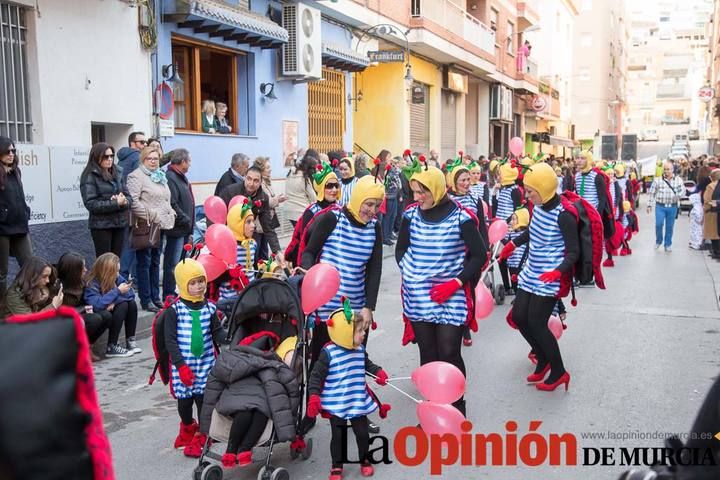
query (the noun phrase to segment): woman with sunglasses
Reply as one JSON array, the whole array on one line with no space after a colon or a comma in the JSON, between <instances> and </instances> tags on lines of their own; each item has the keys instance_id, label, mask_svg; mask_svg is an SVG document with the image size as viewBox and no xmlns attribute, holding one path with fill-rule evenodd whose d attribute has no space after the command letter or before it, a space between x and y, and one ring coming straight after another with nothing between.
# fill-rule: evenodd
<instances>
[{"instance_id":1,"label":"woman with sunglasses","mask_svg":"<svg viewBox=\"0 0 720 480\"><path fill-rule=\"evenodd\" d=\"M4 303L6 294L7 284L8 262L10 256L14 257L21 267L32 254L32 247L28 227L30 216L30 209L26 202L14 142L9 138L0 136L0 199L0 304Z\"/></svg>"},{"instance_id":2,"label":"woman with sunglasses","mask_svg":"<svg viewBox=\"0 0 720 480\"><path fill-rule=\"evenodd\" d=\"M105 143L97 143L91 148L87 164L80 178L80 190L84 205L89 212L89 218L88 222L95 249L96 258L109 251L121 257L128 225L128 216L131 200L121 181L121 175L114 163L115 153L113 147Z\"/></svg>"}]
</instances>

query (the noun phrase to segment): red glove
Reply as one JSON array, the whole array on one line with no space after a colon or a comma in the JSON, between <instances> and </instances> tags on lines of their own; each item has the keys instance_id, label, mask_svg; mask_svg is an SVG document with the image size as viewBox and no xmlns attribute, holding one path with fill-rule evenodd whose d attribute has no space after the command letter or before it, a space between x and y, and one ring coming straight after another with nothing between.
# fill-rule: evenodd
<instances>
[{"instance_id":1,"label":"red glove","mask_svg":"<svg viewBox=\"0 0 720 480\"><path fill-rule=\"evenodd\" d=\"M454 279L446 282L435 286L430 290L430 294L431 300L439 304L446 302L457 290L461 288L461 285L458 280Z\"/></svg>"},{"instance_id":2,"label":"red glove","mask_svg":"<svg viewBox=\"0 0 720 480\"><path fill-rule=\"evenodd\" d=\"M185 385L189 387L193 386L194 379L194 375L191 369L185 364L178 368L178 371L181 382Z\"/></svg>"},{"instance_id":3,"label":"red glove","mask_svg":"<svg viewBox=\"0 0 720 480\"><path fill-rule=\"evenodd\" d=\"M385 371L381 369L376 374L376 383L381 386L385 386L387 383L389 377Z\"/></svg>"},{"instance_id":4,"label":"red glove","mask_svg":"<svg viewBox=\"0 0 720 480\"><path fill-rule=\"evenodd\" d=\"M545 283L550 283L558 281L561 278L562 274L559 270L553 270L544 273L539 276L539 279Z\"/></svg>"},{"instance_id":5,"label":"red glove","mask_svg":"<svg viewBox=\"0 0 720 480\"><path fill-rule=\"evenodd\" d=\"M306 413L308 417L315 418L320 412L322 408L321 405L321 400L319 395L315 394L310 396L307 406L307 410Z\"/></svg>"},{"instance_id":6,"label":"red glove","mask_svg":"<svg viewBox=\"0 0 720 480\"><path fill-rule=\"evenodd\" d=\"M509 241L503 248L500 253L499 258L501 260L505 260L509 258L515 250L516 246L512 241Z\"/></svg>"},{"instance_id":7,"label":"red glove","mask_svg":"<svg viewBox=\"0 0 720 480\"><path fill-rule=\"evenodd\" d=\"M379 416L382 420L386 418L388 413L391 409L391 405L386 403L385 404L381 404L379 408Z\"/></svg>"}]
</instances>

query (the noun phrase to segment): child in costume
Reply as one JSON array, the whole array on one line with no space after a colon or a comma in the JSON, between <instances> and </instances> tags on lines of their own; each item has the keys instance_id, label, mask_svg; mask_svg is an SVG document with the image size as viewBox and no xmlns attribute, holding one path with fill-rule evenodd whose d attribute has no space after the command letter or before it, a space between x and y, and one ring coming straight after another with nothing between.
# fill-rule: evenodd
<instances>
[{"instance_id":1,"label":"child in costume","mask_svg":"<svg viewBox=\"0 0 720 480\"><path fill-rule=\"evenodd\" d=\"M342 456L343 452L342 438L346 435L344 428L349 420L357 442L359 459L361 463L361 475L366 477L374 475L374 469L368 458L369 440L369 422L367 416L378 408L379 401L369 390L365 381L365 370L375 377L379 385L387 384L388 376L382 368L371 362L363 345L367 324L361 313L352 311L349 300L342 298L342 307L333 312L326 324L331 341L323 347L320 356L313 369L308 384L309 399L306 414L313 419L322 411L323 416L329 416L332 434L330 447L332 464L329 480L341 480L343 472ZM380 417L385 418L391 406L387 404L380 404Z\"/></svg>"},{"instance_id":2,"label":"child in costume","mask_svg":"<svg viewBox=\"0 0 720 480\"><path fill-rule=\"evenodd\" d=\"M236 257L237 268L232 270L221 278L219 289L218 308L226 313L234 304L238 294L249 282L246 272L254 270L254 265L257 248L257 244L253 237L255 230L255 219L250 201L246 198L243 203L234 205L227 214L227 225L233 233L237 242Z\"/></svg>"},{"instance_id":3,"label":"child in costume","mask_svg":"<svg viewBox=\"0 0 720 480\"><path fill-rule=\"evenodd\" d=\"M689 200L692 206L690 214L690 236L689 247L698 251L701 247L703 242L703 222L704 214L702 201L699 193L694 193L689 196Z\"/></svg>"},{"instance_id":4,"label":"child in costume","mask_svg":"<svg viewBox=\"0 0 720 480\"><path fill-rule=\"evenodd\" d=\"M202 409L202 402L208 375L215 361L216 352L215 345L220 343L225 335L216 314L216 306L205 299L207 284L207 277L204 267L193 258L183 258L175 268L175 277L179 292L179 298L162 313L165 345L171 361L171 390L178 403L178 412L181 419L180 430L174 442L174 448L184 447L184 455L196 458L200 457L207 436L198 432L198 424L193 417L193 403L199 416Z\"/></svg>"},{"instance_id":5,"label":"child in costume","mask_svg":"<svg viewBox=\"0 0 720 480\"><path fill-rule=\"evenodd\" d=\"M505 261L500 264L501 275L504 283L508 283L513 287L505 292L508 295L514 295L517 288L517 277L527 257L527 249L526 245L521 245L514 250L512 255ZM521 207L512 214L510 228L509 241L512 241L526 231L530 222L530 214L527 208ZM509 283L508 280L508 273L509 275Z\"/></svg>"}]
</instances>

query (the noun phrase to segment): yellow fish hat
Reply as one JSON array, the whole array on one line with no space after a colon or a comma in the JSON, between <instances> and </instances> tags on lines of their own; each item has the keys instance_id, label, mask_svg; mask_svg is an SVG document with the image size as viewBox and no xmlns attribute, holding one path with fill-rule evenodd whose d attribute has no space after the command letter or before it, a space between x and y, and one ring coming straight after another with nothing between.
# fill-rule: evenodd
<instances>
[{"instance_id":1,"label":"yellow fish hat","mask_svg":"<svg viewBox=\"0 0 720 480\"><path fill-rule=\"evenodd\" d=\"M359 179L352 191L349 202L346 206L348 210L356 221L362 223L360 219L360 209L363 203L369 199L378 199L382 201L385 195L385 187L375 176L367 175Z\"/></svg>"},{"instance_id":2,"label":"yellow fish hat","mask_svg":"<svg viewBox=\"0 0 720 480\"><path fill-rule=\"evenodd\" d=\"M453 161L448 161L446 164L446 182L449 187L454 191L456 190L456 186L457 178L460 174L465 172L469 172L468 168L462 164L462 158L457 158Z\"/></svg>"},{"instance_id":3,"label":"yellow fish hat","mask_svg":"<svg viewBox=\"0 0 720 480\"><path fill-rule=\"evenodd\" d=\"M586 158L586 163L585 167L582 171L582 173L587 173L593 168L594 164L594 158L591 152L587 150L586 150L579 152L581 153L577 156L582 156Z\"/></svg>"},{"instance_id":4,"label":"yellow fish hat","mask_svg":"<svg viewBox=\"0 0 720 480\"><path fill-rule=\"evenodd\" d=\"M343 306L332 313L326 323L328 334L332 342L341 347L348 349L355 349L354 338L356 320L356 316L351 307L349 301L346 297L342 297L341 300Z\"/></svg>"},{"instance_id":5,"label":"yellow fish hat","mask_svg":"<svg viewBox=\"0 0 720 480\"><path fill-rule=\"evenodd\" d=\"M481 172L482 170L482 168L480 164L474 161L470 163L467 167L470 172Z\"/></svg>"},{"instance_id":6,"label":"yellow fish hat","mask_svg":"<svg viewBox=\"0 0 720 480\"><path fill-rule=\"evenodd\" d=\"M317 165L318 171L312 175L313 181L313 186L315 190L318 201L324 201L325 185L333 178L340 186L338 178L330 164L326 162L322 162Z\"/></svg>"},{"instance_id":7,"label":"yellow fish hat","mask_svg":"<svg viewBox=\"0 0 720 480\"><path fill-rule=\"evenodd\" d=\"M614 168L617 178L623 178L625 175L626 171L626 167L624 163L625 162L619 162L615 164Z\"/></svg>"},{"instance_id":8,"label":"yellow fish hat","mask_svg":"<svg viewBox=\"0 0 720 480\"><path fill-rule=\"evenodd\" d=\"M624 200L622 204L624 214L630 211L631 209L631 202L626 200Z\"/></svg>"},{"instance_id":9,"label":"yellow fish hat","mask_svg":"<svg viewBox=\"0 0 720 480\"><path fill-rule=\"evenodd\" d=\"M430 191L433 199L433 206L437 205L445 196L447 192L447 185L445 176L441 170L436 167L425 164L425 168L419 171L414 173L410 179L412 181L416 181Z\"/></svg>"},{"instance_id":10,"label":"yellow fish hat","mask_svg":"<svg viewBox=\"0 0 720 480\"><path fill-rule=\"evenodd\" d=\"M252 209L252 204L246 197L242 204L237 204L230 208L227 217L227 225L233 233L237 242L241 242L251 239L245 236L245 222L248 216L254 216Z\"/></svg>"},{"instance_id":11,"label":"yellow fish hat","mask_svg":"<svg viewBox=\"0 0 720 480\"><path fill-rule=\"evenodd\" d=\"M557 186L557 178L554 171L551 166L546 163L539 163L528 168L528 169L524 176L524 185L537 191L543 204L547 203L556 194Z\"/></svg>"},{"instance_id":12,"label":"yellow fish hat","mask_svg":"<svg viewBox=\"0 0 720 480\"><path fill-rule=\"evenodd\" d=\"M495 171L499 165L499 161L497 160L493 160L489 162L489 171L494 174L495 172Z\"/></svg>"},{"instance_id":13,"label":"yellow fish hat","mask_svg":"<svg viewBox=\"0 0 720 480\"><path fill-rule=\"evenodd\" d=\"M291 336L284 339L276 349L275 352L283 362L285 358L288 353L294 351L297 345L298 337L296 336Z\"/></svg>"},{"instance_id":14,"label":"yellow fish hat","mask_svg":"<svg viewBox=\"0 0 720 480\"><path fill-rule=\"evenodd\" d=\"M176 266L174 270L174 274L179 293L180 298L192 302L198 302L204 300L204 290L201 295L195 296L189 295L188 286L191 280L201 277L207 281L207 274L202 264L191 258L183 258Z\"/></svg>"},{"instance_id":15,"label":"yellow fish hat","mask_svg":"<svg viewBox=\"0 0 720 480\"><path fill-rule=\"evenodd\" d=\"M517 222L513 230L517 230L521 228L528 227L530 219L530 214L528 208L522 207L515 210L514 213L517 219Z\"/></svg>"},{"instance_id":16,"label":"yellow fish hat","mask_svg":"<svg viewBox=\"0 0 720 480\"><path fill-rule=\"evenodd\" d=\"M500 167L500 180L502 186L509 186L514 184L518 178L519 172L517 168L513 166L512 162L504 162Z\"/></svg>"}]
</instances>

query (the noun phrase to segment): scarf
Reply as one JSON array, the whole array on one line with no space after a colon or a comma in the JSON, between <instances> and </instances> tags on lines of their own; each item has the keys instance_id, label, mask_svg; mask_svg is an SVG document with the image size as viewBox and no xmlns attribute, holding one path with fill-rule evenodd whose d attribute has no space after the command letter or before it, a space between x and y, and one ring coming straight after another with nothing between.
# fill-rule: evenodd
<instances>
[{"instance_id":1,"label":"scarf","mask_svg":"<svg viewBox=\"0 0 720 480\"><path fill-rule=\"evenodd\" d=\"M139 168L147 175L148 175L153 183L158 183L163 185L167 185L167 179L164 171L159 168L152 172L143 165L139 165Z\"/></svg>"}]
</instances>

